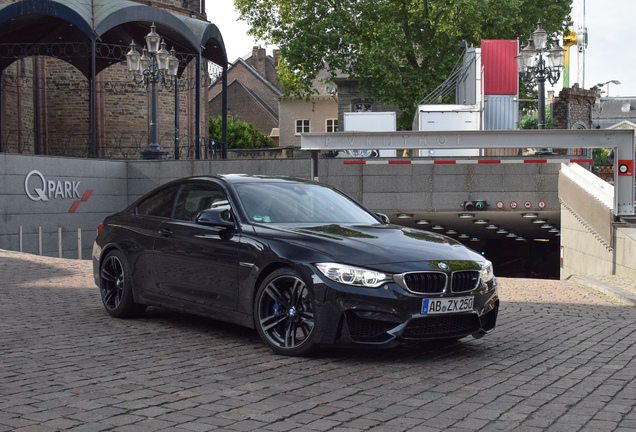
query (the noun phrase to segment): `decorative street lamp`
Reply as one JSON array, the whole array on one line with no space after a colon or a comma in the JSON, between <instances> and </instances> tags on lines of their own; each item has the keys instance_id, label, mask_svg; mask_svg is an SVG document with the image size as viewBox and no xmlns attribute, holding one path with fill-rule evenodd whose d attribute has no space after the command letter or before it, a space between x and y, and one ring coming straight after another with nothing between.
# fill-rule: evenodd
<instances>
[{"instance_id":1,"label":"decorative street lamp","mask_svg":"<svg viewBox=\"0 0 636 432\"><path fill-rule=\"evenodd\" d=\"M149 127L150 131L148 147L141 152L141 158L148 160L162 160L167 158L167 151L162 150L158 142L157 105L157 83L167 88L171 88L173 84L171 79L166 80L166 76L175 78L178 72L179 62L175 55L175 50L167 51L165 43L156 32L156 27L154 22L151 27L151 32L145 38L147 47L143 49L141 54L136 50L134 42L131 42L130 51L126 54L129 71L133 72L133 81L138 85L143 84L147 89L150 84L150 112Z\"/></svg>"},{"instance_id":2,"label":"decorative street lamp","mask_svg":"<svg viewBox=\"0 0 636 432\"><path fill-rule=\"evenodd\" d=\"M557 82L561 74L561 70L564 66L565 53L565 49L559 46L557 40L549 51L547 47L548 34L542 27L541 20L537 25L537 29L532 33L527 46L521 48L520 54L515 57L519 73L524 73L526 79L530 82L536 79L538 86L538 129L545 129L545 81L548 80L552 86Z\"/></svg>"}]
</instances>

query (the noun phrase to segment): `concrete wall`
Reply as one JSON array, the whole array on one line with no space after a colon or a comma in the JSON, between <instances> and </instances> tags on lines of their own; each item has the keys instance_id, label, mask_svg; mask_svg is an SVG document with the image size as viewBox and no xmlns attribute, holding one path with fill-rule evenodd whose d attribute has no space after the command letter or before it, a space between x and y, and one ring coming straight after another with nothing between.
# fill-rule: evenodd
<instances>
[{"instance_id":1,"label":"concrete wall","mask_svg":"<svg viewBox=\"0 0 636 432\"><path fill-rule=\"evenodd\" d=\"M627 222L618 222L612 214L614 187L580 167L563 167L559 177L559 196L561 204L561 241L562 253L561 278L565 279L573 275L605 276L618 274L629 275L636 275L636 228L631 227Z\"/></svg>"},{"instance_id":2,"label":"concrete wall","mask_svg":"<svg viewBox=\"0 0 636 432\"><path fill-rule=\"evenodd\" d=\"M636 275L636 260L633 258L636 257L636 228L632 227L621 227L617 226L615 233L615 245L614 250L615 268L613 274L632 275Z\"/></svg>"},{"instance_id":3,"label":"concrete wall","mask_svg":"<svg viewBox=\"0 0 636 432\"><path fill-rule=\"evenodd\" d=\"M21 155L0 153L0 249L20 251L19 234L21 226L23 235L22 250L28 253L39 253L38 229L42 228L42 254L48 256L58 256L58 228L62 228L62 256L66 258L78 258L77 229L82 229L82 258L89 259L97 227L104 217L121 209L152 189L168 181L182 177L218 173L244 173L268 175L287 175L306 179L310 178L311 160L236 160L152 162L99 160ZM44 191L47 200L40 199L35 189L44 189L41 178L34 170L41 174L47 187ZM49 196L48 185L50 181L55 186ZM74 212L69 211L78 200L79 202ZM69 189L68 193L64 190L67 184ZM31 199L26 191L37 200Z\"/></svg>"},{"instance_id":4,"label":"concrete wall","mask_svg":"<svg viewBox=\"0 0 636 432\"><path fill-rule=\"evenodd\" d=\"M596 233L585 220L575 213L569 207L564 205L561 214L561 234L562 258L561 279L566 279L572 275L613 275L613 253L608 243L604 242L601 236Z\"/></svg>"},{"instance_id":5,"label":"concrete wall","mask_svg":"<svg viewBox=\"0 0 636 432\"><path fill-rule=\"evenodd\" d=\"M62 228L62 256L66 258L78 258L77 229L82 229L82 258L89 258L97 227L105 216L126 205L128 193L126 162L6 154L0 152L0 249L20 250L19 231L22 226L24 252L39 253L38 228L42 228L42 254L49 256L58 256L58 228ZM48 200L41 199L35 189L44 189L43 193ZM35 169L41 174L46 184L45 189L41 178L33 172ZM55 186L55 190L48 191L49 181ZM69 212L78 200L79 204L74 212ZM38 200L33 200L27 195L27 191ZM28 173L33 173L27 182Z\"/></svg>"},{"instance_id":6,"label":"concrete wall","mask_svg":"<svg viewBox=\"0 0 636 432\"><path fill-rule=\"evenodd\" d=\"M600 236L590 228L589 224L565 205L561 213L561 243L563 250L563 256L561 272L561 279L566 279L572 275L606 276L611 275L636 275L636 232L636 228L614 224L612 228L613 232L613 248L604 242Z\"/></svg>"},{"instance_id":7,"label":"concrete wall","mask_svg":"<svg viewBox=\"0 0 636 432\"><path fill-rule=\"evenodd\" d=\"M18 233L21 225L24 234L23 251L38 254L38 226L43 229L43 254L55 257L58 253L57 230L61 226L63 233L63 257L77 258L77 228L83 231L82 255L85 259L90 257L90 248L98 225L105 216L123 208L145 193L168 181L183 177L208 174L241 173L261 175L283 175L306 179L311 179L311 159L277 159L181 161L117 161L19 155L0 153L0 249L19 250ZM346 165L342 159L321 158L319 162L319 180L343 190L375 211L416 210L457 212L461 203L467 199L484 199L494 204L497 200L545 201L548 209L558 209L557 180L559 164L477 165ZM30 199L26 191L38 199L35 189L42 188L42 180L36 175L32 175L25 189L25 179L35 169L45 178L45 183L62 184L58 194L53 190L48 201ZM63 192L65 182L75 186L74 196L67 197ZM74 212L68 212L77 200L79 204ZM88 189L93 192L82 202Z\"/></svg>"},{"instance_id":8,"label":"concrete wall","mask_svg":"<svg viewBox=\"0 0 636 432\"><path fill-rule=\"evenodd\" d=\"M399 165L345 165L342 159L322 159L319 167L319 177L321 181L339 188L353 196L375 211L406 210L422 210L440 212L456 212L461 210L460 204L467 200L487 200L493 208L497 201L509 202L515 201L522 205L526 200L535 203L543 200L546 204L545 210L559 210L557 189L559 164L449 164L427 165L421 164Z\"/></svg>"}]
</instances>

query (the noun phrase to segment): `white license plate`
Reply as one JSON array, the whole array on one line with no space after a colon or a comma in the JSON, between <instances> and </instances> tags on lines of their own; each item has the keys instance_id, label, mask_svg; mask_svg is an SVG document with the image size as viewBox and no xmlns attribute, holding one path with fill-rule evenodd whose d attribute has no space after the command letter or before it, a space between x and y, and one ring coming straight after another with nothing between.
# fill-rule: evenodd
<instances>
[{"instance_id":1,"label":"white license plate","mask_svg":"<svg viewBox=\"0 0 636 432\"><path fill-rule=\"evenodd\" d=\"M423 299L422 314L426 315L452 313L473 310L474 297L470 296L468 297L457 297L437 299Z\"/></svg>"}]
</instances>

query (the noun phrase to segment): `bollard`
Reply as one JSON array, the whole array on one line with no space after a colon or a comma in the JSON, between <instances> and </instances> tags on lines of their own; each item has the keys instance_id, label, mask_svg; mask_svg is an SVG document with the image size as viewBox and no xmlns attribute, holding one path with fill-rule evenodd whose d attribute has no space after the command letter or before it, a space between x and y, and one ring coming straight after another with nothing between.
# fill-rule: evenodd
<instances>
[{"instance_id":1,"label":"bollard","mask_svg":"<svg viewBox=\"0 0 636 432\"><path fill-rule=\"evenodd\" d=\"M42 227L38 227L38 252L41 257L43 255L42 236Z\"/></svg>"},{"instance_id":2,"label":"bollard","mask_svg":"<svg viewBox=\"0 0 636 432\"><path fill-rule=\"evenodd\" d=\"M19 252L22 253L23 251L23 228L21 225L19 228Z\"/></svg>"},{"instance_id":3,"label":"bollard","mask_svg":"<svg viewBox=\"0 0 636 432\"><path fill-rule=\"evenodd\" d=\"M81 228L78 228L77 231L77 236L78 256L78 260L82 260L82 243Z\"/></svg>"},{"instance_id":4,"label":"bollard","mask_svg":"<svg viewBox=\"0 0 636 432\"><path fill-rule=\"evenodd\" d=\"M58 227L58 257L61 258L62 258L62 228L60 227Z\"/></svg>"}]
</instances>

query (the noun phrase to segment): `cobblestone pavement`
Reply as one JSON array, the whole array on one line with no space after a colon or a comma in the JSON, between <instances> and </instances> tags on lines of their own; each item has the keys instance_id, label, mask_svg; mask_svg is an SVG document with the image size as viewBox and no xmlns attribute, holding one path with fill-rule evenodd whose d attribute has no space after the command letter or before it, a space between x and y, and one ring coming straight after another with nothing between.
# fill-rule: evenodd
<instances>
[{"instance_id":1,"label":"cobblestone pavement","mask_svg":"<svg viewBox=\"0 0 636 432\"><path fill-rule=\"evenodd\" d=\"M480 340L467 339L452 344L430 343L383 351L326 350L312 358L288 358L275 355L262 345L255 331L218 322L150 308L142 319L120 320L109 317L103 309L91 275L91 262L64 260L0 251L0 431L203 431L212 430L237 431L367 431L636 431L636 310L575 282L520 279L500 279L502 304L498 326L494 333Z\"/></svg>"}]
</instances>

